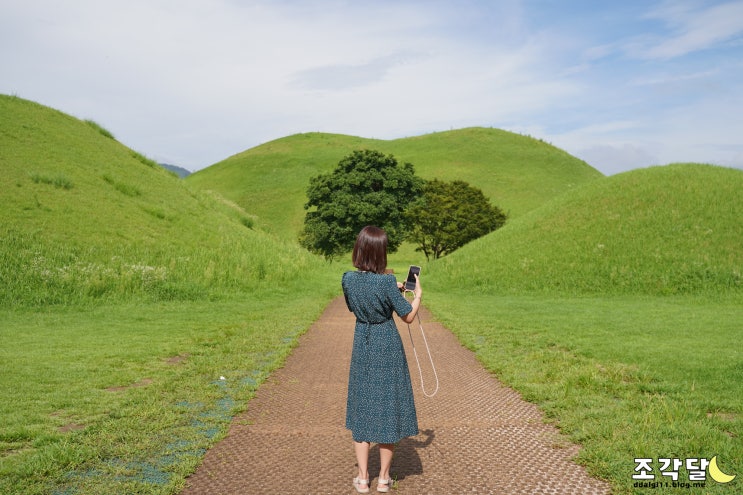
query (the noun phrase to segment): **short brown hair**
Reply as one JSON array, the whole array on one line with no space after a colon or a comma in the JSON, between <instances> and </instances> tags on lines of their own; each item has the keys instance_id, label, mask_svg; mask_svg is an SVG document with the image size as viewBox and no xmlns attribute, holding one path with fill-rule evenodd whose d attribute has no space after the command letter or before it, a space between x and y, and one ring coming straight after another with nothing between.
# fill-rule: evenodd
<instances>
[{"instance_id":1,"label":"short brown hair","mask_svg":"<svg viewBox=\"0 0 743 495\"><path fill-rule=\"evenodd\" d=\"M366 226L360 232L355 243L352 256L353 265L359 270L372 272L380 274L385 273L387 262L387 246L388 240L385 231L375 226Z\"/></svg>"}]
</instances>

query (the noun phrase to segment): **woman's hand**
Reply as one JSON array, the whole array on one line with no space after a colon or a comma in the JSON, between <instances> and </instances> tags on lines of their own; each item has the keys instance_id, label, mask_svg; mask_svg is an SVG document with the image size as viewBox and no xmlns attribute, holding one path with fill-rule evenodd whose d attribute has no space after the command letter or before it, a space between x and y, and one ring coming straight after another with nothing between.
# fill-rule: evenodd
<instances>
[{"instance_id":1,"label":"woman's hand","mask_svg":"<svg viewBox=\"0 0 743 495\"><path fill-rule=\"evenodd\" d=\"M411 303L412 311L406 315L401 317L402 321L408 324L413 322L417 314L421 304L422 289L420 283L419 276L416 274L414 274L416 280L416 284L414 292L415 296Z\"/></svg>"},{"instance_id":2,"label":"woman's hand","mask_svg":"<svg viewBox=\"0 0 743 495\"><path fill-rule=\"evenodd\" d=\"M414 291L415 297L421 299L422 295L422 289L420 284L420 280L418 274L414 274L416 281L416 286Z\"/></svg>"}]
</instances>

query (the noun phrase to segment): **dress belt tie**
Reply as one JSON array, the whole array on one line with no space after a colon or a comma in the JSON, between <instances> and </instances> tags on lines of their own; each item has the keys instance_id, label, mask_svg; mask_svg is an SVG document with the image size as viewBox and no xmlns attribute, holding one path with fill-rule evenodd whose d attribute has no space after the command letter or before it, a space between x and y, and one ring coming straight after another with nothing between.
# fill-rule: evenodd
<instances>
[{"instance_id":1,"label":"dress belt tie","mask_svg":"<svg viewBox=\"0 0 743 495\"><path fill-rule=\"evenodd\" d=\"M358 320L358 323L364 324L364 328L363 328L365 344L369 346L369 342L371 333L371 329L372 325L381 325L387 322L371 323L372 322L362 321Z\"/></svg>"}]
</instances>

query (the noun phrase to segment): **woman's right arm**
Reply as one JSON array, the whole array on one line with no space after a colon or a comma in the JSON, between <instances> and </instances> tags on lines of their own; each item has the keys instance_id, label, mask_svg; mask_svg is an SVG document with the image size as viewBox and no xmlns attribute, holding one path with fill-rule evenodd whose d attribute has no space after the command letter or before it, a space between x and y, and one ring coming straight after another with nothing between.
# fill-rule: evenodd
<instances>
[{"instance_id":1,"label":"woman's right arm","mask_svg":"<svg viewBox=\"0 0 743 495\"><path fill-rule=\"evenodd\" d=\"M406 315L401 317L402 321L408 324L413 323L416 316L420 307L422 294L422 289L420 285L420 281L418 275L415 275L416 281L416 286L414 292L415 296L411 304L413 310Z\"/></svg>"}]
</instances>

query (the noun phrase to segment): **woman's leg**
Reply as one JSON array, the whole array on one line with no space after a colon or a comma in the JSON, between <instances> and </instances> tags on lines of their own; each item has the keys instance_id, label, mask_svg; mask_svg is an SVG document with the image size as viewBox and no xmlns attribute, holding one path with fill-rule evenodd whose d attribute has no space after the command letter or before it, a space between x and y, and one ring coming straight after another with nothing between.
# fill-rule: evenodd
<instances>
[{"instance_id":1,"label":"woman's leg","mask_svg":"<svg viewBox=\"0 0 743 495\"><path fill-rule=\"evenodd\" d=\"M370 442L354 442L354 448L357 460L358 468L358 478L362 480L369 480L368 465L368 460L370 448ZM359 484L360 489L368 488L368 484Z\"/></svg>"},{"instance_id":2,"label":"woman's leg","mask_svg":"<svg viewBox=\"0 0 743 495\"><path fill-rule=\"evenodd\" d=\"M379 480L390 480L390 470L395 444L379 444L380 456L380 466Z\"/></svg>"}]
</instances>

